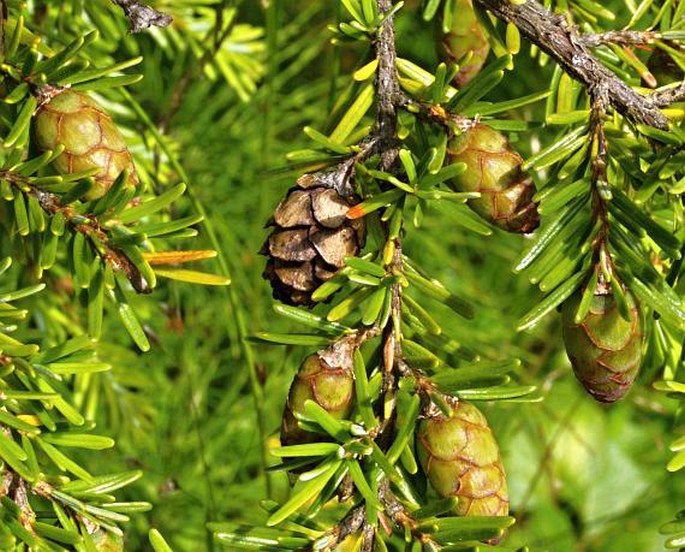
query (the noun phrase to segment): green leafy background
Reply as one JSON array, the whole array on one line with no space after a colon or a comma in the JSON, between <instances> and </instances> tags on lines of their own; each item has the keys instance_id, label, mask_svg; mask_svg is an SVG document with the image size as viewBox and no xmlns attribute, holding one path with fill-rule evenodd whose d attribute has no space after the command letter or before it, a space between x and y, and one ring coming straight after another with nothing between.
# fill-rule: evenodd
<instances>
[{"instance_id":1,"label":"green leafy background","mask_svg":"<svg viewBox=\"0 0 685 552\"><path fill-rule=\"evenodd\" d=\"M261 411L262 429L274 444L289 383L307 348L241 344L241 334L298 329L273 314L269 287L260 276L265 262L258 252L267 233L263 226L299 170L286 162L285 153L312 146L301 130L306 124L325 131L333 122L327 115L366 53L362 47L332 48L326 26L340 16L336 2L281 1L159 0L153 5L175 16L173 27L130 36L121 13L107 2L48 2L32 24L54 48L96 27L101 35L85 52L101 66L142 54L142 82L127 87L130 97L109 89L100 97L126 135L137 162L159 192L183 179L193 195L174 204L176 218L194 214L199 205L208 215L195 247L219 248L232 277L231 288L200 287L170 281L149 297L130 298L151 339L152 351L138 354L114 313L107 314L98 351L115 369L101 377L96 408L99 430L117 439L117 447L87 459L95 473L142 468L145 477L125 490L123 498L152 502L152 512L133 516L127 536L127 550L148 550L147 530L157 527L175 550L221 549L206 523L236 521L262 524L267 515L257 506L268 490L275 500L287 496L287 481L281 474L263 475L257 409ZM509 477L513 514L519 519L505 544L559 552L568 550L661 551L666 537L657 531L683 505L683 476L666 472L670 442L683 431L678 425L679 402L651 389L658 372L647 371L626 400L609 408L592 402L575 381L561 344L559 315L554 313L531 331L516 333L517 320L541 297L539 291L511 269L528 240L496 231L490 237L469 233L451 220L450 213L435 209L427 213L423 227L408 234L404 249L431 275L476 304L476 318L467 323L435 304L433 314L463 342L483 356L521 357L521 381L539 386L540 402L502 402L483 408L499 441ZM83 321L74 299L58 288L60 274L55 274L48 291L17 304L34 309L55 342ZM413 2L408 2L397 24L400 55L430 68L436 65L431 26L420 21ZM552 76L551 63L541 68L525 46L513 70L487 99L501 101L546 89ZM511 113L512 118L528 121L528 129L511 137L524 156L551 142L556 129L543 129L544 101ZM154 135L134 111L140 105L163 138ZM625 19L629 14L625 2L610 2ZM255 401L255 384L264 390ZM66 317L49 316L60 309ZM13 288L8 278L0 286Z\"/></svg>"}]
</instances>

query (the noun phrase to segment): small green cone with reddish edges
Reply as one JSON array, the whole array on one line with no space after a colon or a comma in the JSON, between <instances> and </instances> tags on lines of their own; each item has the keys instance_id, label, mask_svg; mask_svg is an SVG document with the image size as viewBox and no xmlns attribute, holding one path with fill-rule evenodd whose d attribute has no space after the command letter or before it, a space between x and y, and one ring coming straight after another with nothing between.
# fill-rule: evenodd
<instances>
[{"instance_id":1,"label":"small green cone with reddish edges","mask_svg":"<svg viewBox=\"0 0 685 552\"><path fill-rule=\"evenodd\" d=\"M326 440L326 436L305 431L298 426L296 415L304 412L305 401L313 400L333 417L337 419L343 419L349 416L353 406L354 390L354 383L351 358L344 349L341 354L336 354L335 344L332 347L309 356L303 361L291 385L282 419L281 434L281 442L283 446Z\"/></svg>"},{"instance_id":2,"label":"small green cone with reddish edges","mask_svg":"<svg viewBox=\"0 0 685 552\"><path fill-rule=\"evenodd\" d=\"M439 412L421 421L418 427L416 439L418 456L421 466L431 485L441 497L457 497L456 514L464 516L507 516L509 509L509 503L506 479L497 444L485 417L475 406L455 399L451 404L453 412L450 418Z\"/></svg>"},{"instance_id":3,"label":"small green cone with reddish edges","mask_svg":"<svg viewBox=\"0 0 685 552\"><path fill-rule=\"evenodd\" d=\"M578 325L574 321L582 296L581 289L564 303L562 311L563 338L566 350L576 376L585 388L597 401L610 403L617 401L627 393L637 376L642 359L643 326L641 316L631 293L626 290L625 295L629 310L630 319L626 320L621 315L615 299L610 289L603 293L595 293L588 313Z\"/></svg>"},{"instance_id":4,"label":"small green cone with reddish edges","mask_svg":"<svg viewBox=\"0 0 685 552\"><path fill-rule=\"evenodd\" d=\"M61 145L65 149L53 162L55 169L62 174L69 174L97 168L98 172L94 176L95 185L84 198L90 200L102 197L123 170L129 169L128 185L133 186L137 185L138 181L131 155L118 128L106 112L93 100L84 94L67 89L61 90L46 87L40 92L47 99L40 107L34 117L34 134L37 145L41 150L51 150Z\"/></svg>"},{"instance_id":5,"label":"small green cone with reddish edges","mask_svg":"<svg viewBox=\"0 0 685 552\"><path fill-rule=\"evenodd\" d=\"M532 200L537 190L531 176L524 173L521 167L523 161L520 155L512 149L506 137L501 133L484 124L478 123L451 139L448 144L448 158L450 163L464 162L467 167L464 172L447 182L450 187L461 192L481 192L481 198L469 200L468 205L485 220L506 231L517 233L530 233L540 225L537 204Z\"/></svg>"},{"instance_id":6,"label":"small green cone with reddish edges","mask_svg":"<svg viewBox=\"0 0 685 552\"><path fill-rule=\"evenodd\" d=\"M459 71L455 76L453 82L457 87L462 87L472 80L480 71L488 56L490 49L488 40L480 25L472 4L472 0L447 0L453 2L451 30L443 36L439 44L439 54L443 61L450 63L458 63L462 60L466 60L459 65Z\"/></svg>"},{"instance_id":7,"label":"small green cone with reddish edges","mask_svg":"<svg viewBox=\"0 0 685 552\"><path fill-rule=\"evenodd\" d=\"M344 264L345 257L356 256L363 245L365 238L365 227L363 219L350 220L346 216L349 209L360 200L354 196L344 197L331 187L326 185L315 173L304 175L298 179L296 187L291 188L276 209L270 225L275 227L262 248L262 253L269 257L263 276L271 282L274 297L290 305L314 306L311 295L316 288L335 274Z\"/></svg>"}]
</instances>

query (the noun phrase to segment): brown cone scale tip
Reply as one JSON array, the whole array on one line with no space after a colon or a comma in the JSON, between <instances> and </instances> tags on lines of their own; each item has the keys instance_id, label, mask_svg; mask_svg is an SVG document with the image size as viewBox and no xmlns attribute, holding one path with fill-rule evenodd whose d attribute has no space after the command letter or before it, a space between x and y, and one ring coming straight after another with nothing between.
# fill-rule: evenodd
<instances>
[{"instance_id":1,"label":"brown cone scale tip","mask_svg":"<svg viewBox=\"0 0 685 552\"><path fill-rule=\"evenodd\" d=\"M315 175L308 174L299 179L296 186L288 191L287 195L276 208L271 225L275 227L261 251L269 258L263 275L272 285L274 298L291 305L314 305L310 295L317 287L330 278L343 266L345 257L358 255L365 238L365 227L362 219L349 220L346 216L348 210L359 202L357 197L344 197L332 188L322 185Z\"/></svg>"},{"instance_id":2,"label":"brown cone scale tip","mask_svg":"<svg viewBox=\"0 0 685 552\"><path fill-rule=\"evenodd\" d=\"M582 290L579 290L564 303L562 310L562 323L564 344L575 375L591 396L599 402L612 403L622 398L630 389L638 374L642 359L643 329L640 313L631 293L626 290L625 294L630 316L628 321L621 316L613 293L609 290L603 293L595 293L588 313L580 323L575 324L575 317L582 298Z\"/></svg>"},{"instance_id":3,"label":"brown cone scale tip","mask_svg":"<svg viewBox=\"0 0 685 552\"><path fill-rule=\"evenodd\" d=\"M42 93L46 98L34 116L34 134L37 146L42 150L52 150L59 146L64 146L64 151L53 161L53 165L59 174L70 174L91 169L99 169L94 176L95 185L84 197L89 201L103 196L121 172L127 168L129 172L128 185L136 187L138 180L131 155L119 130L110 117L99 104L85 94L68 89L60 90L47 87Z\"/></svg>"},{"instance_id":4,"label":"brown cone scale tip","mask_svg":"<svg viewBox=\"0 0 685 552\"><path fill-rule=\"evenodd\" d=\"M421 421L416 434L417 453L421 466L431 485L441 497L458 497L456 513L462 516L506 516L510 510L505 472L501 462L498 446L483 414L474 406L463 401L455 401L451 404L453 412L450 418L439 412Z\"/></svg>"},{"instance_id":5,"label":"brown cone scale tip","mask_svg":"<svg viewBox=\"0 0 685 552\"><path fill-rule=\"evenodd\" d=\"M452 13L452 23L450 31L443 36L439 43L439 54L442 60L448 63L457 63L462 62L459 66L459 70L453 80L454 85L461 88L473 79L481 70L488 56L490 48L487 38L479 22L473 7L472 0L447 0L453 2Z\"/></svg>"},{"instance_id":6,"label":"brown cone scale tip","mask_svg":"<svg viewBox=\"0 0 685 552\"><path fill-rule=\"evenodd\" d=\"M447 182L450 187L459 192L480 192L481 198L469 200L468 205L485 220L504 230L515 233L529 233L536 229L540 222L536 203L532 200L537 190L532 178L521 169L523 159L511 146L503 134L482 123L477 123L470 128L452 138L448 144L448 158L450 163L464 162L467 168L464 172Z\"/></svg>"}]
</instances>

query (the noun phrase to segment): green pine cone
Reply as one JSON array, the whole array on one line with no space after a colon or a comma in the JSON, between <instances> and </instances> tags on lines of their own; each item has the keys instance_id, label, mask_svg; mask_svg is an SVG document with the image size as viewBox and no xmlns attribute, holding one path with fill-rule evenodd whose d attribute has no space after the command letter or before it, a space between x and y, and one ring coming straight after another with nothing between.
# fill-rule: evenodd
<instances>
[{"instance_id":1,"label":"green pine cone","mask_svg":"<svg viewBox=\"0 0 685 552\"><path fill-rule=\"evenodd\" d=\"M462 87L472 80L481 70L489 54L490 48L488 40L479 23L472 4L472 0L453 0L453 20L450 32L444 35L439 43L439 54L443 61L450 63L457 63L471 53L471 57L459 66L459 70L453 81L457 87Z\"/></svg>"},{"instance_id":2,"label":"green pine cone","mask_svg":"<svg viewBox=\"0 0 685 552\"><path fill-rule=\"evenodd\" d=\"M481 198L469 200L469 206L484 219L504 230L517 233L528 233L536 229L539 224L537 205L533 200L536 188L532 178L524 173L521 168L523 160L519 154L512 149L506 137L501 133L483 124L479 123L451 139L448 145L448 158L450 163L464 162L467 166L467 170L447 183L456 191L469 192L481 192Z\"/></svg>"},{"instance_id":3,"label":"green pine cone","mask_svg":"<svg viewBox=\"0 0 685 552\"><path fill-rule=\"evenodd\" d=\"M567 353L576 376L585 388L597 401L610 403L617 401L627 393L637 376L642 358L642 347L643 327L638 308L632 295L626 290L625 294L630 314L630 321L622 318L612 292L595 294L588 313L580 323L576 324L574 319L582 297L581 289L564 303L562 311L563 337Z\"/></svg>"},{"instance_id":4,"label":"green pine cone","mask_svg":"<svg viewBox=\"0 0 685 552\"><path fill-rule=\"evenodd\" d=\"M506 477L501 461L498 446L483 414L473 405L455 400L452 405L453 411L451 418L441 413L420 421L417 432L417 451L421 466L431 485L441 497L457 496L456 514L464 516L508 516L509 504Z\"/></svg>"},{"instance_id":5,"label":"green pine cone","mask_svg":"<svg viewBox=\"0 0 685 552\"><path fill-rule=\"evenodd\" d=\"M135 186L138 182L131 155L118 128L106 112L93 100L84 94L67 89L60 91L49 89L42 92L51 99L41 105L34 118L34 133L37 145L41 150L51 150L60 145L64 145L64 152L53 161L55 169L62 174L69 174L95 168L99 170L94 176L95 184L84 198L90 200L100 197L109 189L114 181L125 168L129 170L129 186Z\"/></svg>"},{"instance_id":6,"label":"green pine cone","mask_svg":"<svg viewBox=\"0 0 685 552\"><path fill-rule=\"evenodd\" d=\"M342 366L331 366L324 358L326 352L309 355L302 363L291 385L283 415L281 430L281 441L282 445L302 444L319 440L325 440L324 436L315 434L302 430L297 424L296 414L304 412L304 404L306 400L313 400L322 407L332 416L337 419L343 419L349 416L353 406L354 388L354 383L351 363L344 361Z\"/></svg>"}]
</instances>

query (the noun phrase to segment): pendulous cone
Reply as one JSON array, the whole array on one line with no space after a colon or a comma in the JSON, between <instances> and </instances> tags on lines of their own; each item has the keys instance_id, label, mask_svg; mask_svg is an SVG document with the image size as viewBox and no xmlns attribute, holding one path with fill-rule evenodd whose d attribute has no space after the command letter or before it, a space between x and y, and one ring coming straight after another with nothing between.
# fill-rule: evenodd
<instances>
[{"instance_id":1,"label":"pendulous cone","mask_svg":"<svg viewBox=\"0 0 685 552\"><path fill-rule=\"evenodd\" d=\"M501 462L498 446L483 414L474 406L466 402L454 400L452 404L452 415L448 417L439 412L426 418L419 423L416 436L417 452L421 466L431 485L441 497L458 497L456 513L463 516L506 516L510 510L505 472Z\"/></svg>"},{"instance_id":2,"label":"pendulous cone","mask_svg":"<svg viewBox=\"0 0 685 552\"><path fill-rule=\"evenodd\" d=\"M537 190L532 178L521 169L523 159L510 145L506 137L501 133L484 124L478 123L462 133L451 138L448 144L448 158L450 163L464 162L467 167L465 171L447 182L450 187L460 192L481 192L481 198L469 200L468 205L485 220L506 231L517 233L530 233L539 226L539 216L536 203L532 200Z\"/></svg>"},{"instance_id":3,"label":"pendulous cone","mask_svg":"<svg viewBox=\"0 0 685 552\"><path fill-rule=\"evenodd\" d=\"M450 31L443 35L439 43L439 54L442 60L448 63L459 63L459 70L453 80L455 86L462 87L472 80L481 70L488 56L490 48L487 38L479 22L473 7L472 0L447 0L453 2L452 13L452 23Z\"/></svg>"},{"instance_id":4,"label":"pendulous cone","mask_svg":"<svg viewBox=\"0 0 685 552\"><path fill-rule=\"evenodd\" d=\"M61 145L65 149L53 162L55 169L62 174L69 174L97 168L98 172L93 177L96 185L86 194L85 199L90 200L98 198L105 194L119 174L125 169L129 170L128 184L136 187L138 180L131 155L117 126L99 104L85 94L68 89L60 90L46 86L40 93L46 98L34 116L34 134L37 146L42 150L52 150Z\"/></svg>"},{"instance_id":5,"label":"pendulous cone","mask_svg":"<svg viewBox=\"0 0 685 552\"><path fill-rule=\"evenodd\" d=\"M355 196L345 197L327 185L314 174L308 174L298 179L297 186L289 190L286 196L276 208L271 225L275 227L262 249L262 253L269 257L263 276L271 282L274 297L290 305L314 305L310 295L321 284L332 277L338 269L343 268L345 257L358 255L365 238L365 227L362 219L350 220L346 218L347 211L359 201Z\"/></svg>"},{"instance_id":6,"label":"pendulous cone","mask_svg":"<svg viewBox=\"0 0 685 552\"><path fill-rule=\"evenodd\" d=\"M579 290L564 303L562 310L562 323L564 344L575 375L592 397L601 402L611 403L617 401L627 393L637 376L642 359L643 326L639 310L631 293L626 290L625 295L630 317L627 321L621 316L614 294L609 290L594 294L588 313L580 323L576 324L574 320L582 297L582 290Z\"/></svg>"},{"instance_id":7,"label":"pendulous cone","mask_svg":"<svg viewBox=\"0 0 685 552\"><path fill-rule=\"evenodd\" d=\"M304 413L305 400L313 400L333 417L337 419L344 419L351 413L354 403L354 380L350 350L343 344L309 355L301 364L290 388L282 419L281 432L281 445L303 444L327 439L325 436L305 431L298 426L296 415Z\"/></svg>"}]
</instances>

